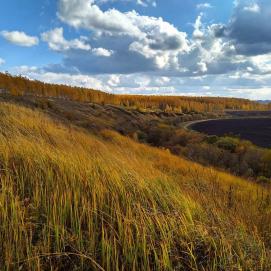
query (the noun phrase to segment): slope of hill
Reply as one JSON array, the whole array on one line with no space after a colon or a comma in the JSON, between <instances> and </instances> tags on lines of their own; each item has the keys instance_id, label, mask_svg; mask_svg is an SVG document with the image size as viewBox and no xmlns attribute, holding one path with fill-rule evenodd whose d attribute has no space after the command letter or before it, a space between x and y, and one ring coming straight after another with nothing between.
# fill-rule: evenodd
<instances>
[{"instance_id":1,"label":"slope of hill","mask_svg":"<svg viewBox=\"0 0 271 271\"><path fill-rule=\"evenodd\" d=\"M39 97L32 95L16 96L1 94L0 101L10 102L33 109L40 109L52 118L69 126L72 124L87 130L98 135L102 130L107 129L114 130L139 142L166 149L168 149L175 154L207 166L211 166L225 170L235 175L246 177L254 181L259 181L268 184L271 180L271 150L258 148L251 143L237 138L230 138L228 137L220 138L192 132L183 128L186 122L195 120L234 117L252 116L265 117L270 116L270 111L234 111L223 113L214 112L208 113L197 113L193 112L189 113L159 112L147 112L125 107L111 105L73 101L64 99L54 98Z\"/></svg>"},{"instance_id":2,"label":"slope of hill","mask_svg":"<svg viewBox=\"0 0 271 271\"><path fill-rule=\"evenodd\" d=\"M271 220L270 213L271 204L269 190L244 180L210 168L206 168L173 155L168 152L137 143L112 131L101 130L95 135L79 126L63 124L39 111L8 103L0 102L0 109L0 219L1 223L0 238L0 264L4 270L84 270L271 270L270 240Z\"/></svg>"}]
</instances>

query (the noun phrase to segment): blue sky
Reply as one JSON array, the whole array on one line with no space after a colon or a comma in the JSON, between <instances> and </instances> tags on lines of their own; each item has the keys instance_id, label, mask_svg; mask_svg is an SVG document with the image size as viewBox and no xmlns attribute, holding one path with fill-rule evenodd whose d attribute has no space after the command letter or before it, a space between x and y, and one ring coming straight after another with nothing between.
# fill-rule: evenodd
<instances>
[{"instance_id":1,"label":"blue sky","mask_svg":"<svg viewBox=\"0 0 271 271\"><path fill-rule=\"evenodd\" d=\"M214 0L210 1L188 0L38 0L10 0L2 2L0 13L0 70L48 82L61 83L96 88L115 93L220 96L246 97L252 99L271 99L271 26L269 22L271 14L271 0Z\"/></svg>"}]
</instances>

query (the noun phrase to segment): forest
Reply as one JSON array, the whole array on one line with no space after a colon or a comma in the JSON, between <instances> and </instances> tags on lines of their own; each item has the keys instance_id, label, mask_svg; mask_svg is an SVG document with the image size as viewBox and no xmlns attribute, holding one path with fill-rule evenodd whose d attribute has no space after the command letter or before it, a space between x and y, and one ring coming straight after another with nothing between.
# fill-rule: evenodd
<instances>
[{"instance_id":1,"label":"forest","mask_svg":"<svg viewBox=\"0 0 271 271\"><path fill-rule=\"evenodd\" d=\"M56 97L64 99L70 99L75 101L88 102L103 104L109 104L133 108L140 110L155 111L159 110L167 112L178 112L182 113L197 112L220 112L226 110L271 110L271 104L263 104L244 99L212 97L195 97L173 96L122 95L116 95L96 90L69 86L64 85L50 84L25 78L21 76L12 76L7 73L0 73L0 88L2 92L8 92L15 96L28 95L33 95L47 97Z\"/></svg>"}]
</instances>

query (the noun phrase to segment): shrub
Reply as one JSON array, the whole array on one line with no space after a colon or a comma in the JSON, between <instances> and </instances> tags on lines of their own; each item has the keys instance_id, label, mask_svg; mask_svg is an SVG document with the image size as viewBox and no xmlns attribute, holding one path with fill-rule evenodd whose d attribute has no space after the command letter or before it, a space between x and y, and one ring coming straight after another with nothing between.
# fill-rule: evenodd
<instances>
[{"instance_id":1,"label":"shrub","mask_svg":"<svg viewBox=\"0 0 271 271\"><path fill-rule=\"evenodd\" d=\"M210 136L207 136L206 138L206 142L210 144L212 144L216 143L219 139L219 137L214 135Z\"/></svg>"},{"instance_id":2,"label":"shrub","mask_svg":"<svg viewBox=\"0 0 271 271\"><path fill-rule=\"evenodd\" d=\"M238 144L238 142L235 138L227 137L223 137L219 139L216 144L217 144L218 147L229 151L234 152Z\"/></svg>"},{"instance_id":3,"label":"shrub","mask_svg":"<svg viewBox=\"0 0 271 271\"><path fill-rule=\"evenodd\" d=\"M257 182L261 184L271 184L271 179L264 176L260 176L257 178Z\"/></svg>"}]
</instances>

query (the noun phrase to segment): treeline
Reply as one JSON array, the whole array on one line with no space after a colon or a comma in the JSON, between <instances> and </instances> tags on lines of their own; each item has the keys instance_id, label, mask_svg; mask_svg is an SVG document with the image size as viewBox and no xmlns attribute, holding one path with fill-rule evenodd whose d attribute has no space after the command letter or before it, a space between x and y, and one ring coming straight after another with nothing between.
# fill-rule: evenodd
<instances>
[{"instance_id":1,"label":"treeline","mask_svg":"<svg viewBox=\"0 0 271 271\"><path fill-rule=\"evenodd\" d=\"M158 96L136 95L116 95L96 90L79 87L73 87L65 85L50 84L35 80L30 80L21 76L13 76L7 73L0 73L0 92L6 92L16 96L25 95L31 95L47 97L54 97L73 100L83 102L89 102L103 104L109 104L151 111L159 110L167 112L179 112L183 113L194 112L220 112L226 110L271 110L271 104L262 104L244 99L209 97L197 97L175 96Z\"/></svg>"}]
</instances>

